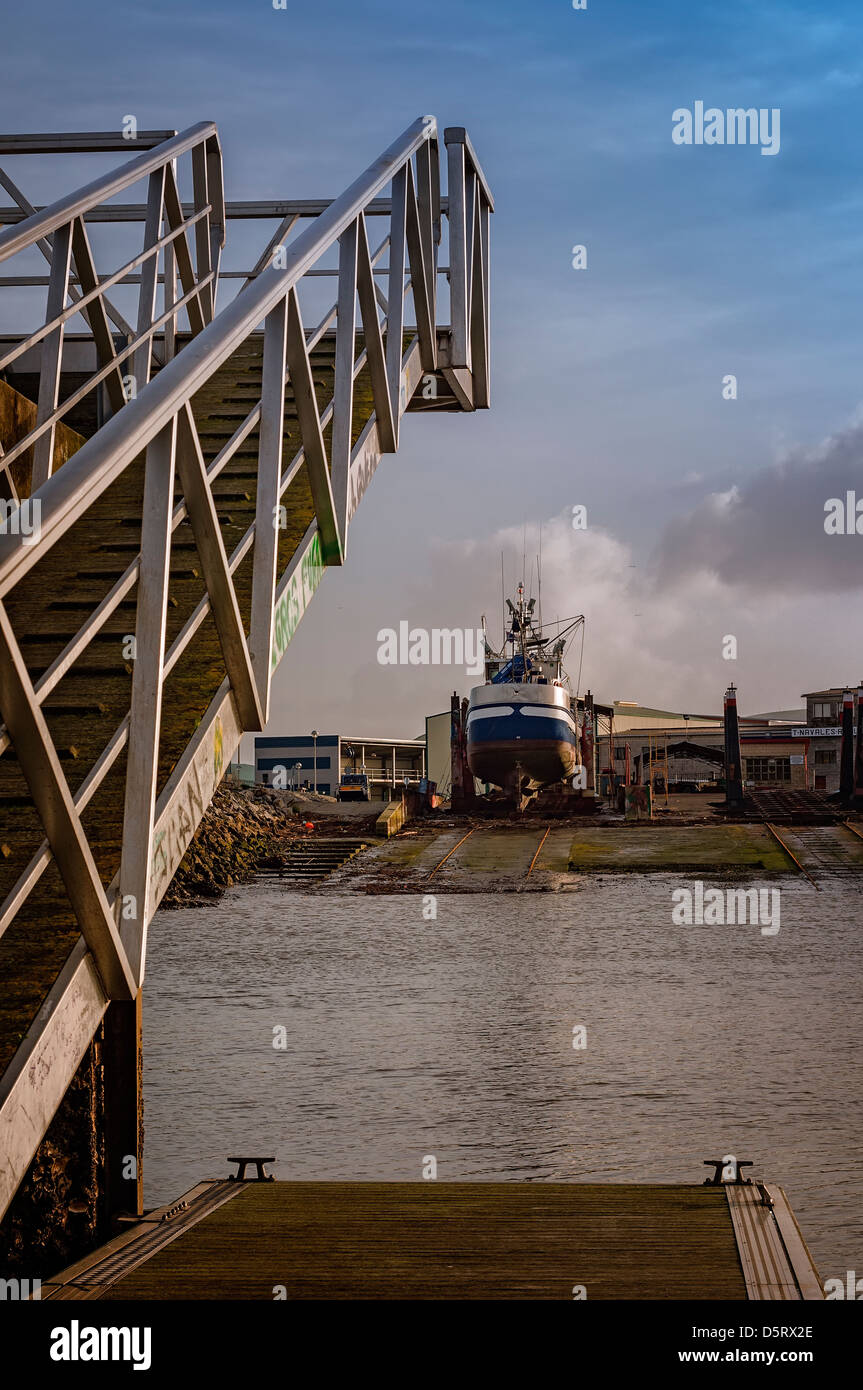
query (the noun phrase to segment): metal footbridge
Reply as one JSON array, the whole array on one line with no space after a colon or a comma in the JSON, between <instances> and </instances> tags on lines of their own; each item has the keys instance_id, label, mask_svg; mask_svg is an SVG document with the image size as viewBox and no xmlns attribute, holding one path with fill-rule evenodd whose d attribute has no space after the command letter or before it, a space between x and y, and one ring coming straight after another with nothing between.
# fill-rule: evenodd
<instances>
[{"instance_id":1,"label":"metal footbridge","mask_svg":"<svg viewBox=\"0 0 863 1390\"><path fill-rule=\"evenodd\" d=\"M0 588L0 1214L5 1213L71 1093L92 1121L96 1196L83 1195L93 1232L119 1211L142 1211L141 1002L149 923L243 734L266 726L274 675L327 567L346 565L351 520L383 455L397 450L406 411L472 411L489 405L489 230L493 199L467 133L418 118L335 200L226 203L219 133L209 121L184 131L0 136L0 181L9 200L0 215ZM45 207L30 203L17 162L20 156L51 155L51 170L79 170L84 155L124 153L117 167ZM228 267L227 222L257 236L255 262Z\"/></svg>"}]
</instances>

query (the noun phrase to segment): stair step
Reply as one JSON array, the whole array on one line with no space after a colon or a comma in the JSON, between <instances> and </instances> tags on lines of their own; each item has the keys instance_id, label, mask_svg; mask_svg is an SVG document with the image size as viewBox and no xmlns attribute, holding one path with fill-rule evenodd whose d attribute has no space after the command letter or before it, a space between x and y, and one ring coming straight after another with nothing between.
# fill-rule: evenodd
<instances>
[{"instance_id":1,"label":"stair step","mask_svg":"<svg viewBox=\"0 0 863 1390\"><path fill-rule=\"evenodd\" d=\"M288 850L281 868L266 867L258 869L258 877L264 880L277 882L285 886L298 886L318 882L334 872L368 845L368 840L346 840L342 841L324 841L300 844Z\"/></svg>"},{"instance_id":2,"label":"stair step","mask_svg":"<svg viewBox=\"0 0 863 1390\"><path fill-rule=\"evenodd\" d=\"M34 633L22 634L18 639L21 646L26 646L62 643L64 646L76 636L77 632L60 632L52 630L43 634ZM128 634L124 632L107 632L103 629L91 635L90 643L122 643Z\"/></svg>"},{"instance_id":3,"label":"stair step","mask_svg":"<svg viewBox=\"0 0 863 1390\"><path fill-rule=\"evenodd\" d=\"M108 712L108 707L101 703L92 703L94 704L43 705L42 709L45 716L54 718L71 717L105 716Z\"/></svg>"},{"instance_id":4,"label":"stair step","mask_svg":"<svg viewBox=\"0 0 863 1390\"><path fill-rule=\"evenodd\" d=\"M131 541L117 541L104 543L98 547L100 552L121 553L128 553L133 554L140 551L140 542ZM193 551L197 549L194 540L174 540L172 542L172 551L184 550Z\"/></svg>"},{"instance_id":5,"label":"stair step","mask_svg":"<svg viewBox=\"0 0 863 1390\"><path fill-rule=\"evenodd\" d=\"M80 751L76 745L58 746L54 745L57 755L61 761L72 761L76 760L81 756ZM19 761L13 744L3 755L10 765ZM27 804L32 804L28 797Z\"/></svg>"},{"instance_id":6,"label":"stair step","mask_svg":"<svg viewBox=\"0 0 863 1390\"><path fill-rule=\"evenodd\" d=\"M73 665L70 674L65 677L66 682L77 678L105 680L107 678L113 678L117 679L124 674L132 677L132 665L124 660L119 666ZM36 668L31 669L30 674L34 681L38 681L48 668Z\"/></svg>"},{"instance_id":7,"label":"stair step","mask_svg":"<svg viewBox=\"0 0 863 1390\"><path fill-rule=\"evenodd\" d=\"M66 599L54 601L48 605L49 610L64 611L72 611L81 610L88 613L92 611L95 605L93 599ZM137 598L121 600L116 606L115 611L122 610L135 610L137 606Z\"/></svg>"}]
</instances>

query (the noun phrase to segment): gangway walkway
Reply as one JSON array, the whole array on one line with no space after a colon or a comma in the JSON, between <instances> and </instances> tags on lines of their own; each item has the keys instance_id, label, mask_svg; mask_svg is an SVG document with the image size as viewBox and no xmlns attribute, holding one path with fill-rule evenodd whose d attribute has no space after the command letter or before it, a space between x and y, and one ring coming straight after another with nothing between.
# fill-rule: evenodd
<instances>
[{"instance_id":1,"label":"gangway walkway","mask_svg":"<svg viewBox=\"0 0 863 1390\"><path fill-rule=\"evenodd\" d=\"M118 1210L141 1211L140 1021L148 926L243 733L267 723L273 677L327 567L347 563L349 525L382 456L398 449L404 413L411 409L473 411L489 404L489 231L493 197L464 129L445 129L442 152L434 117L414 121L364 173L331 202L225 203L219 132L209 121L177 133L0 136L0 182L12 201L0 210L0 302L8 305L0 336L0 888L0 1216L8 1208L80 1065L101 1078L93 1101L102 1171L99 1222ZM102 154L131 149L134 157L42 209L31 205L7 156ZM267 218L279 224L248 271L224 269L225 227L230 219ZM321 292L333 283L336 300L320 312ZM136 249L122 239L143 226Z\"/></svg>"}]
</instances>

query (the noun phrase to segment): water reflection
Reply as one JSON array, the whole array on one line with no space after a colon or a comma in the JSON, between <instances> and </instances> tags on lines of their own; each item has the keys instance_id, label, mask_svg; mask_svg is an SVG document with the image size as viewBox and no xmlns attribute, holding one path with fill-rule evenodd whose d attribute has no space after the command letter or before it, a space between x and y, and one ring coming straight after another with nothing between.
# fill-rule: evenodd
<instances>
[{"instance_id":1,"label":"water reflection","mask_svg":"<svg viewBox=\"0 0 863 1390\"><path fill-rule=\"evenodd\" d=\"M438 895L438 920L423 920L421 896L297 895L265 884L234 890L215 907L158 914L151 928L145 1017L147 1200L150 1205L173 1198L201 1177L225 1175L228 1152L275 1152L278 1178L419 1180L423 1155L436 1154L439 1179L700 1181L703 1159L729 1153L756 1161L755 1172L785 1186L822 1276L842 1275L863 1261L859 1155L861 1134L861 892L847 880L815 890L797 881L782 888L782 929L772 938L753 927L674 926L670 895L680 880L642 876L584 880L568 894ZM573 1048L573 1028L587 1028L587 1048Z\"/></svg>"}]
</instances>

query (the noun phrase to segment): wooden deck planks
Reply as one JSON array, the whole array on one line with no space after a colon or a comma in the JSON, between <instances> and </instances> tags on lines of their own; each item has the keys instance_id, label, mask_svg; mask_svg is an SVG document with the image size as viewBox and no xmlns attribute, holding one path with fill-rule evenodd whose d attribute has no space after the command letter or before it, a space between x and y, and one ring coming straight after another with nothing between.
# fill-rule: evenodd
<instances>
[{"instance_id":1,"label":"wooden deck planks","mask_svg":"<svg viewBox=\"0 0 863 1390\"><path fill-rule=\"evenodd\" d=\"M782 1187L750 1183L742 1185L728 1184L725 1188L749 1296L752 1301L818 1299L823 1297L820 1280ZM762 1191L767 1201L762 1200Z\"/></svg>"},{"instance_id":2,"label":"wooden deck planks","mask_svg":"<svg viewBox=\"0 0 863 1390\"><path fill-rule=\"evenodd\" d=\"M249 1183L239 1194L111 1287L104 1296L113 1299L273 1299L280 1285L289 1299L573 1299L574 1286L583 1285L588 1299L746 1299L746 1288L724 1189L679 1185L456 1183L280 1183Z\"/></svg>"}]
</instances>

